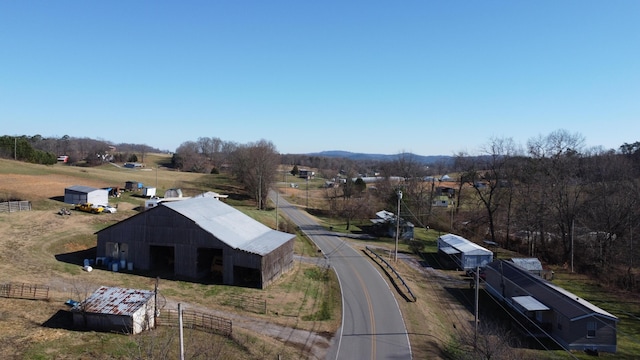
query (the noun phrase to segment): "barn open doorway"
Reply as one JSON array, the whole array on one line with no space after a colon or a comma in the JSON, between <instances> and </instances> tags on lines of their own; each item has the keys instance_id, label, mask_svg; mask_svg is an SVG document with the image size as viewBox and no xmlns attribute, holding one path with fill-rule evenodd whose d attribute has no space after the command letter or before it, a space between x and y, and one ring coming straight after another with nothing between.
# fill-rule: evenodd
<instances>
[{"instance_id":1,"label":"barn open doorway","mask_svg":"<svg viewBox=\"0 0 640 360\"><path fill-rule=\"evenodd\" d=\"M199 278L207 278L217 283L222 283L223 277L223 253L222 249L204 248L197 248L197 273Z\"/></svg>"},{"instance_id":2,"label":"barn open doorway","mask_svg":"<svg viewBox=\"0 0 640 360\"><path fill-rule=\"evenodd\" d=\"M155 246L151 245L150 248L151 266L151 270L155 272L164 273L172 275L175 274L175 248L171 246Z\"/></svg>"},{"instance_id":3,"label":"barn open doorway","mask_svg":"<svg viewBox=\"0 0 640 360\"><path fill-rule=\"evenodd\" d=\"M234 284L238 286L256 288L262 288L261 275L260 270L244 267L234 266Z\"/></svg>"}]
</instances>

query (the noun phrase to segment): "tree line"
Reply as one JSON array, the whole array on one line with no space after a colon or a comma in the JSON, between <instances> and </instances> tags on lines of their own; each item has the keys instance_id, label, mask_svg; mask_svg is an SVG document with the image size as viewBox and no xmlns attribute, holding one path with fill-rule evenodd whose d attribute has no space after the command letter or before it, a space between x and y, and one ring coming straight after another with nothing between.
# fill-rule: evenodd
<instances>
[{"instance_id":1,"label":"tree line","mask_svg":"<svg viewBox=\"0 0 640 360\"><path fill-rule=\"evenodd\" d=\"M558 130L546 135L529 139L525 145L516 144L511 138L493 138L475 154L458 153L451 165L421 163L407 153L390 162L364 162L304 155L279 155L272 143L265 140L247 144L239 144L214 138L200 138L196 141L183 143L174 154L174 166L180 170L215 173L221 170L229 170L261 209L265 208L268 190L276 180L276 170L279 164L290 165L292 170L305 167L313 168L332 185L325 187L326 208L313 211L325 211L330 215L344 218L348 226L356 219L370 219L381 209L395 210L401 194L402 216L422 226L459 234L477 241L487 240L527 256L538 257L545 263L566 266L574 270L608 277L623 287L638 287L632 271L640 261L635 259L639 244L634 245L634 234L639 234L640 207L640 142L620 145L619 149L586 148L581 134ZM376 174L379 180L372 184L364 184L362 176ZM436 206L436 199L444 197L450 200L446 207ZM442 181L441 174L450 175L450 181Z\"/></svg>"},{"instance_id":2,"label":"tree line","mask_svg":"<svg viewBox=\"0 0 640 360\"><path fill-rule=\"evenodd\" d=\"M121 162L129 162L144 161L145 154L162 152L158 149L142 144L129 144L125 143L117 144L106 141L87 138L79 138L66 135L59 137L51 137L47 138L40 135L27 136L27 135L16 136L0 135L0 157L10 159L39 164L49 165L57 163L58 156L67 156L67 163L71 165L84 166L96 166L110 161ZM139 154L142 160L138 159Z\"/></svg>"},{"instance_id":3,"label":"tree line","mask_svg":"<svg viewBox=\"0 0 640 360\"><path fill-rule=\"evenodd\" d=\"M258 209L265 209L267 205L268 191L274 185L280 160L280 156L275 146L272 142L265 140L244 144L228 141L224 141L216 137L201 137L194 141L188 141L181 144L176 150L172 158L172 166L176 169L183 171L217 174L223 171L231 173L241 186L242 185L248 196L256 201Z\"/></svg>"},{"instance_id":4,"label":"tree line","mask_svg":"<svg viewBox=\"0 0 640 360\"><path fill-rule=\"evenodd\" d=\"M547 135L529 139L525 146L519 145L509 138L493 138L473 157L463 153L458 154L452 167L446 169L452 179L447 184L451 205L444 208L434 208L433 203L444 183L437 177L424 177L428 172L424 167L408 159L401 159L383 168L386 175L399 174L403 177L402 183L387 182L375 185L378 199L389 208L395 208L398 189L403 192L403 204L407 209L406 216L422 225L456 233L477 241L488 240L527 256L537 257L546 263L561 265L576 271L594 274L625 288L638 290L640 284L633 272L640 262L637 257L640 210L640 142L621 145L619 149L585 148L583 136L558 129Z\"/></svg>"}]
</instances>

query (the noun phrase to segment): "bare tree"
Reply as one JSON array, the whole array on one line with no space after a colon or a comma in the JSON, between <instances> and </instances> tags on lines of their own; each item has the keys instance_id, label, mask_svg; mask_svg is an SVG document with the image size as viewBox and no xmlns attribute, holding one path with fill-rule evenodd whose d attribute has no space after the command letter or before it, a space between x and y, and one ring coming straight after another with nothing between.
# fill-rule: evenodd
<instances>
[{"instance_id":1,"label":"bare tree","mask_svg":"<svg viewBox=\"0 0 640 360\"><path fill-rule=\"evenodd\" d=\"M271 142L263 140L243 146L239 146L232 155L232 169L234 175L239 182L244 185L247 192L257 203L258 209L265 209L267 202L268 192L275 180L277 167L280 162L278 154L275 147Z\"/></svg>"},{"instance_id":2,"label":"bare tree","mask_svg":"<svg viewBox=\"0 0 640 360\"><path fill-rule=\"evenodd\" d=\"M609 262L613 257L615 249L614 245L628 235L631 229L630 225L637 222L635 211L637 207L637 197L633 196L635 179L630 161L624 157L609 151L588 156L588 170L584 173L589 180L589 185L585 191L585 202L576 218L580 225L588 227L588 237L580 239L586 242L581 246L581 250L591 250L581 262L596 264L604 271L609 270ZM628 249L622 248L618 254L614 254L623 256Z\"/></svg>"},{"instance_id":3,"label":"bare tree","mask_svg":"<svg viewBox=\"0 0 640 360\"><path fill-rule=\"evenodd\" d=\"M475 190L477 197L485 210L488 223L488 229L490 237L492 241L497 241L496 231L497 229L496 217L500 209L504 211L509 210L512 197L511 187L509 184L508 173L509 175L508 167L513 158L517 153L515 144L511 138L493 138L487 146L483 148L483 156L479 157L477 161L470 163L471 166L465 171L464 177L470 186Z\"/></svg>"},{"instance_id":4,"label":"bare tree","mask_svg":"<svg viewBox=\"0 0 640 360\"><path fill-rule=\"evenodd\" d=\"M569 262L573 250L571 239L573 235L572 231L577 214L582 204L586 183L583 176L585 169L585 159L581 153L583 148L584 138L579 134L571 134L564 130L558 130L546 136L528 141L529 155L538 160L539 181L544 181L545 189L545 211L549 214L554 226L553 231L560 242L560 252L546 252L547 260Z\"/></svg>"},{"instance_id":5,"label":"bare tree","mask_svg":"<svg viewBox=\"0 0 640 360\"><path fill-rule=\"evenodd\" d=\"M173 156L172 160L173 166L177 169L184 171L203 172L206 166L206 159L201 155L198 143L192 141L188 141L181 144L177 149Z\"/></svg>"}]
</instances>

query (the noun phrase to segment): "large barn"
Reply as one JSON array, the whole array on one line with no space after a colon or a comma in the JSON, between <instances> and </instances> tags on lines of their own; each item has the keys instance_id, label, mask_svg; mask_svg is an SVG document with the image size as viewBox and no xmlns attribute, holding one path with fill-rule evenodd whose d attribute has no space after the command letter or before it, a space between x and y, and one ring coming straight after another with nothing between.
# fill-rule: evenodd
<instances>
[{"instance_id":1,"label":"large barn","mask_svg":"<svg viewBox=\"0 0 640 360\"><path fill-rule=\"evenodd\" d=\"M108 204L108 190L104 189L100 189L87 186L75 185L65 188L64 202L70 204L80 204L84 203L101 204Z\"/></svg>"},{"instance_id":2,"label":"large barn","mask_svg":"<svg viewBox=\"0 0 640 360\"><path fill-rule=\"evenodd\" d=\"M97 233L97 259L104 263L115 262L133 263L135 269L155 272L181 278L198 279L226 284L264 288L293 266L293 250L295 235L274 230L260 223L236 209L213 197L200 197L180 201L163 203L102 230Z\"/></svg>"}]
</instances>

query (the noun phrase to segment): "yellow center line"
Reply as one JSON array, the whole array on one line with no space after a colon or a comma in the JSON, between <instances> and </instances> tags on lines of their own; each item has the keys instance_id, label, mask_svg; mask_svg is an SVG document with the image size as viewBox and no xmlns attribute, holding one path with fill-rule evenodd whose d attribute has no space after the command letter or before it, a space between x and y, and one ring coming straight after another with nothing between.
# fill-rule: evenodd
<instances>
[{"instance_id":1,"label":"yellow center line","mask_svg":"<svg viewBox=\"0 0 640 360\"><path fill-rule=\"evenodd\" d=\"M366 298L370 316L371 322L371 358L374 359L376 358L375 353L376 355L376 345L375 318L370 295L359 273L354 269L352 265L350 265L358 279L361 285L364 292Z\"/></svg>"}]
</instances>

